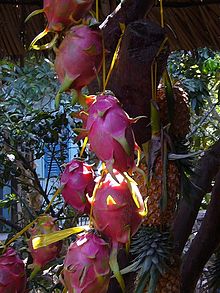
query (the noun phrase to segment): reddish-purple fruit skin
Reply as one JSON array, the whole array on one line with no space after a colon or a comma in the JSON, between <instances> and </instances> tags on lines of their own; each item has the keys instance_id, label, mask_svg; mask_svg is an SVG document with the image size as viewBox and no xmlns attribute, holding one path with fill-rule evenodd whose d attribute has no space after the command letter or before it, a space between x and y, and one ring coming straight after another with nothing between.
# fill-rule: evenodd
<instances>
[{"instance_id":1,"label":"reddish-purple fruit skin","mask_svg":"<svg viewBox=\"0 0 220 293\"><path fill-rule=\"evenodd\" d=\"M117 98L111 95L99 95L94 103L89 107L88 111L87 126L88 134L91 150L93 150L99 159L105 162L108 169L110 170L115 169L121 172L127 172L135 166L134 157L135 142L132 127L133 122L122 108Z\"/></svg>"},{"instance_id":2,"label":"reddish-purple fruit skin","mask_svg":"<svg viewBox=\"0 0 220 293\"><path fill-rule=\"evenodd\" d=\"M144 210L144 205L142 197L137 187L136 196L139 203L140 207L138 208L134 201L127 184L123 176L114 170L114 174L119 183L118 183L112 178L110 174L107 174L101 184L97 183L98 187L95 196L95 198L92 202L92 215L94 223L95 228L106 236L110 238L114 242L124 244L130 241L130 237L134 235L138 229L141 223L143 218L141 214Z\"/></svg>"},{"instance_id":3,"label":"reddish-purple fruit skin","mask_svg":"<svg viewBox=\"0 0 220 293\"><path fill-rule=\"evenodd\" d=\"M96 235L92 233L88 233L78 238L78 239L70 245L64 261L63 278L64 283L69 293L105 293L107 292L110 279L109 252L109 245L102 239Z\"/></svg>"},{"instance_id":4,"label":"reddish-purple fruit skin","mask_svg":"<svg viewBox=\"0 0 220 293\"><path fill-rule=\"evenodd\" d=\"M94 173L91 166L81 161L74 159L66 165L65 169L61 177L61 184L63 187L62 191L62 195L65 201L80 213L85 213L89 214L91 206L87 198L86 194L91 196L95 185L94 178Z\"/></svg>"},{"instance_id":5,"label":"reddish-purple fruit skin","mask_svg":"<svg viewBox=\"0 0 220 293\"><path fill-rule=\"evenodd\" d=\"M29 230L31 237L29 240L29 248L33 259L33 263L34 267L36 267L43 268L46 264L55 259L58 257L62 246L62 242L60 241L51 244L47 246L41 247L37 249L33 249L32 242L33 237L37 235L51 233L59 230L59 228L55 225L54 220L51 216L46 215L44 216L39 217L33 228Z\"/></svg>"},{"instance_id":6,"label":"reddish-purple fruit skin","mask_svg":"<svg viewBox=\"0 0 220 293\"><path fill-rule=\"evenodd\" d=\"M92 80L96 78L102 64L103 55L102 40L102 35L100 29L92 29L85 25L80 25L72 27L65 37L56 53L55 66L55 70L61 83L65 82L67 79L71 81L71 85L68 87L79 91L85 86L89 84Z\"/></svg>"},{"instance_id":7,"label":"reddish-purple fruit skin","mask_svg":"<svg viewBox=\"0 0 220 293\"><path fill-rule=\"evenodd\" d=\"M8 248L6 252L2 255L0 257L0 293L21 293L25 292L26 282L26 275L23 261L20 259L16 252L13 248Z\"/></svg>"},{"instance_id":8,"label":"reddish-purple fruit skin","mask_svg":"<svg viewBox=\"0 0 220 293\"><path fill-rule=\"evenodd\" d=\"M75 0L44 0L44 8L43 8L46 15L48 21L48 25L47 27L48 31L53 31L57 32L61 31L65 28L73 24L84 16L91 8L94 0L83 0L79 1Z\"/></svg>"}]
</instances>

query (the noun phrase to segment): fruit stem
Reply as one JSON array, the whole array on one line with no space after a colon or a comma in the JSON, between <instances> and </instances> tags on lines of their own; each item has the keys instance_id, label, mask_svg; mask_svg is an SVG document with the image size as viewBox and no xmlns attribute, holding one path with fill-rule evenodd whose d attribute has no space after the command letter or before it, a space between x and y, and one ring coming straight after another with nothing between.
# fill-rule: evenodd
<instances>
[{"instance_id":1,"label":"fruit stem","mask_svg":"<svg viewBox=\"0 0 220 293\"><path fill-rule=\"evenodd\" d=\"M153 102L151 102L151 124L152 136L159 136L160 132L160 120L159 113L155 106Z\"/></svg>"},{"instance_id":2,"label":"fruit stem","mask_svg":"<svg viewBox=\"0 0 220 293\"><path fill-rule=\"evenodd\" d=\"M124 280L120 272L120 271L117 259L118 245L118 243L114 241L113 241L111 254L110 255L109 263L110 267L114 274L121 288L123 293L125 293L125 285Z\"/></svg>"},{"instance_id":3,"label":"fruit stem","mask_svg":"<svg viewBox=\"0 0 220 293\"><path fill-rule=\"evenodd\" d=\"M41 269L41 267L36 265L31 273L30 278L29 276L29 281L33 280L34 277L35 279L35 277Z\"/></svg>"},{"instance_id":4,"label":"fruit stem","mask_svg":"<svg viewBox=\"0 0 220 293\"><path fill-rule=\"evenodd\" d=\"M49 210L52 204L55 199L62 191L64 186L61 186L61 187L57 189L57 190L53 196L44 212L45 215Z\"/></svg>"}]
</instances>

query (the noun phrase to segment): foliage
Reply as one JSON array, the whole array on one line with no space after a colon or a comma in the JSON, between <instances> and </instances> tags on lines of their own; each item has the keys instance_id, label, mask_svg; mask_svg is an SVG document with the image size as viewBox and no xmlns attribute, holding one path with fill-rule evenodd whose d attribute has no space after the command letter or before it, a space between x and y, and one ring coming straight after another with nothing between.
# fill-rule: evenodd
<instances>
[{"instance_id":1,"label":"foliage","mask_svg":"<svg viewBox=\"0 0 220 293\"><path fill-rule=\"evenodd\" d=\"M192 114L191 116L192 124L191 132L188 138L191 140L192 146L195 150L204 149L213 144L220 135L220 129L219 125L220 121L220 107L219 103L220 93L220 57L219 53L206 48L202 48L192 52L186 51L178 51L171 54L168 60L168 69L174 82L176 80L180 81L188 93L190 101Z\"/></svg>"},{"instance_id":2,"label":"foliage","mask_svg":"<svg viewBox=\"0 0 220 293\"><path fill-rule=\"evenodd\" d=\"M19 201L20 213L10 213L12 216L12 221L1 217L1 222L12 230L21 229L38 215L44 211L50 200L51 195L58 184L57 175L52 172L54 161L62 173L64 163L68 160L69 147L74 147L73 142L75 135L72 129L73 127L80 126L78 122L74 122L70 114L73 110L70 95L65 94L59 110L55 110L54 103L54 98L58 90L58 84L52 63L47 59L36 60L35 56L26 59L24 67L20 67L11 62L3 60L0 63L0 78L1 82L0 93L0 117L1 121L0 130L0 188L4 186L10 186L12 193L4 196L4 199L0 200L0 207L10 211ZM29 286L35 290L39 288L43 292L49 290L56 292L60 292L61 284L58 285L59 265L64 260L58 259L47 267L47 273L39 278L37 277ZM63 200L58 196L50 210L51 214L59 219L58 223L62 223L66 227L72 226L76 218L75 212L70 208L63 208ZM48 175L43 185L36 168L36 160L43 159L44 161L47 155ZM23 258L27 258L29 263L31 263L31 258L27 248L27 242L22 238L14 243L22 254ZM14 234L9 234L9 238Z\"/></svg>"},{"instance_id":3,"label":"foliage","mask_svg":"<svg viewBox=\"0 0 220 293\"><path fill-rule=\"evenodd\" d=\"M54 159L62 172L62 164L66 162L68 154L68 143L73 140L74 134L71 127L74 126L69 114L72 110L70 102L70 98L67 94L59 111L54 109L54 97L58 89L58 83L55 77L53 67L47 59L39 62L33 57L27 60L23 69L10 62L1 61L0 68L0 77L2 84L0 91L0 117L1 121L0 130L0 186L9 185L12 183L12 189L16 196L29 211L34 212L32 205L27 199L27 194L31 192L43 197L47 204L49 201L48 197L51 192L49 185L49 181L53 175L51 172L52 162ZM47 153L49 170L45 189L42 188L40 180L36 171L35 160L43 157ZM14 183L20 184L21 193L13 189ZM5 204L3 200L1 204Z\"/></svg>"}]
</instances>

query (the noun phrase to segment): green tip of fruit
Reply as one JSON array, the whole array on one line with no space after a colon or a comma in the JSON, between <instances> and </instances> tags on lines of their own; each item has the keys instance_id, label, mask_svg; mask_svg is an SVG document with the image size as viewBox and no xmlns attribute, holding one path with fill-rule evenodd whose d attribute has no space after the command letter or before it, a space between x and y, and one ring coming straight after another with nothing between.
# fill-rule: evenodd
<instances>
[{"instance_id":1,"label":"green tip of fruit","mask_svg":"<svg viewBox=\"0 0 220 293\"><path fill-rule=\"evenodd\" d=\"M110 267L119 284L121 288L123 293L127 292L125 291L126 289L124 280L120 272L120 271L117 259L118 245L118 244L119 243L113 242L112 250L111 252L109 261Z\"/></svg>"},{"instance_id":2,"label":"green tip of fruit","mask_svg":"<svg viewBox=\"0 0 220 293\"><path fill-rule=\"evenodd\" d=\"M61 98L61 94L59 90L55 98L55 109L58 110L59 110L60 102Z\"/></svg>"},{"instance_id":3,"label":"green tip of fruit","mask_svg":"<svg viewBox=\"0 0 220 293\"><path fill-rule=\"evenodd\" d=\"M44 12L44 9L38 9L40 10L36 10L29 14L25 20L24 22L26 23L30 18L36 15Z\"/></svg>"},{"instance_id":4,"label":"green tip of fruit","mask_svg":"<svg viewBox=\"0 0 220 293\"><path fill-rule=\"evenodd\" d=\"M36 265L31 273L30 278L29 276L29 281L33 280L36 276L38 273L39 272L41 271L41 267L37 265Z\"/></svg>"}]
</instances>

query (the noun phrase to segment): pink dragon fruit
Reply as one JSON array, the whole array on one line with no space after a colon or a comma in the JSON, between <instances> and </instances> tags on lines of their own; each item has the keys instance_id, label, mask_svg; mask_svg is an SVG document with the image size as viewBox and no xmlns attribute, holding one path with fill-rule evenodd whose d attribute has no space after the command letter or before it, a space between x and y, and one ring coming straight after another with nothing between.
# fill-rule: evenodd
<instances>
[{"instance_id":1,"label":"pink dragon fruit","mask_svg":"<svg viewBox=\"0 0 220 293\"><path fill-rule=\"evenodd\" d=\"M120 173L115 170L113 170L114 175L118 182L115 181L109 173L97 183L97 187L95 195L91 200L92 208L92 215L94 223L95 228L102 233L108 237L114 242L120 243L124 244L130 242L130 237L134 235L138 229L142 221L144 212L145 210L143 200L137 186L135 184L133 187L136 199L136 204L128 186L128 184L124 177Z\"/></svg>"},{"instance_id":2,"label":"pink dragon fruit","mask_svg":"<svg viewBox=\"0 0 220 293\"><path fill-rule=\"evenodd\" d=\"M138 229L146 213L145 210L143 200L137 187L134 182L130 182L123 177L117 170L113 170L113 174L116 179L115 181L109 173L103 178L101 177L95 188L96 192L91 199L92 209L92 217L95 228L110 239L112 244L109 263L112 270L120 285L123 292L125 292L125 284L120 272L117 260L117 253L119 245L127 244L129 247L130 239Z\"/></svg>"},{"instance_id":3,"label":"pink dragon fruit","mask_svg":"<svg viewBox=\"0 0 220 293\"><path fill-rule=\"evenodd\" d=\"M110 279L109 252L109 245L102 239L95 234L90 232L81 236L74 242L70 245L64 261L63 278L63 282L69 293L74 293L72 292L81 293L106 293L107 291Z\"/></svg>"},{"instance_id":4,"label":"pink dragon fruit","mask_svg":"<svg viewBox=\"0 0 220 293\"><path fill-rule=\"evenodd\" d=\"M26 21L32 17L33 16L43 12L46 14L46 19L47 17L48 24L45 30L48 32L59 32L63 30L65 28L73 24L77 21L81 19L91 8L94 1L95 0L44 0L43 5L43 9L36 10L31 13L27 18Z\"/></svg>"},{"instance_id":5,"label":"pink dragon fruit","mask_svg":"<svg viewBox=\"0 0 220 293\"><path fill-rule=\"evenodd\" d=\"M61 184L63 187L62 191L62 195L67 203L71 205L75 209L81 213L85 213L89 214L90 210L90 204L86 196L87 193L91 197L95 184L94 179L94 173L92 167L81 161L74 159L66 165L66 167L61 177Z\"/></svg>"},{"instance_id":6,"label":"pink dragon fruit","mask_svg":"<svg viewBox=\"0 0 220 293\"><path fill-rule=\"evenodd\" d=\"M56 34L54 39L48 44L41 46L36 46L35 43L43 37L49 32L53 32L57 33L70 26L74 24L79 20L86 15L86 14L91 8L94 0L44 0L43 9L36 10L31 13L26 19L26 21L30 19L33 16L43 12L45 13L48 23L48 24L44 31L39 34L31 43L30 47L36 49L47 49L51 47L55 42L58 35Z\"/></svg>"},{"instance_id":7,"label":"pink dragon fruit","mask_svg":"<svg viewBox=\"0 0 220 293\"><path fill-rule=\"evenodd\" d=\"M8 248L6 252L2 255L0 257L0 293L21 293L25 292L26 282L26 275L23 261L20 259L16 252L13 248Z\"/></svg>"},{"instance_id":8,"label":"pink dragon fruit","mask_svg":"<svg viewBox=\"0 0 220 293\"><path fill-rule=\"evenodd\" d=\"M54 243L47 246L41 247L37 249L34 249L32 243L33 238L38 235L51 233L59 230L59 228L55 225L54 220L51 216L47 215L43 216L40 216L37 220L33 228L30 229L29 232L31 234L31 238L29 240L29 249L33 259L33 264L34 270L32 274L31 278L48 263L58 257L62 246L62 242L60 241Z\"/></svg>"},{"instance_id":9,"label":"pink dragon fruit","mask_svg":"<svg viewBox=\"0 0 220 293\"><path fill-rule=\"evenodd\" d=\"M103 94L98 96L95 102L89 107L86 128L88 131L88 135L91 149L93 150L99 159L105 162L108 170L112 172L113 168L121 172L127 172L135 166L134 157L135 142L131 124L134 123L134 119L129 118L126 112L121 107L117 98L111 95L107 95Z\"/></svg>"},{"instance_id":10,"label":"pink dragon fruit","mask_svg":"<svg viewBox=\"0 0 220 293\"><path fill-rule=\"evenodd\" d=\"M82 88L90 83L97 75L101 67L103 58L102 37L101 31L98 29L91 28L85 25L81 25L72 27L65 37L57 51L56 55L55 64L55 71L57 72L59 80L62 84L59 93L61 93L69 89L74 89L79 92Z\"/></svg>"},{"instance_id":11,"label":"pink dragon fruit","mask_svg":"<svg viewBox=\"0 0 220 293\"><path fill-rule=\"evenodd\" d=\"M69 26L83 17L91 8L94 0L64 0L66 1L58 0L44 0L44 6L43 11L45 12L48 22L48 28L47 26L48 31L60 31Z\"/></svg>"}]
</instances>

